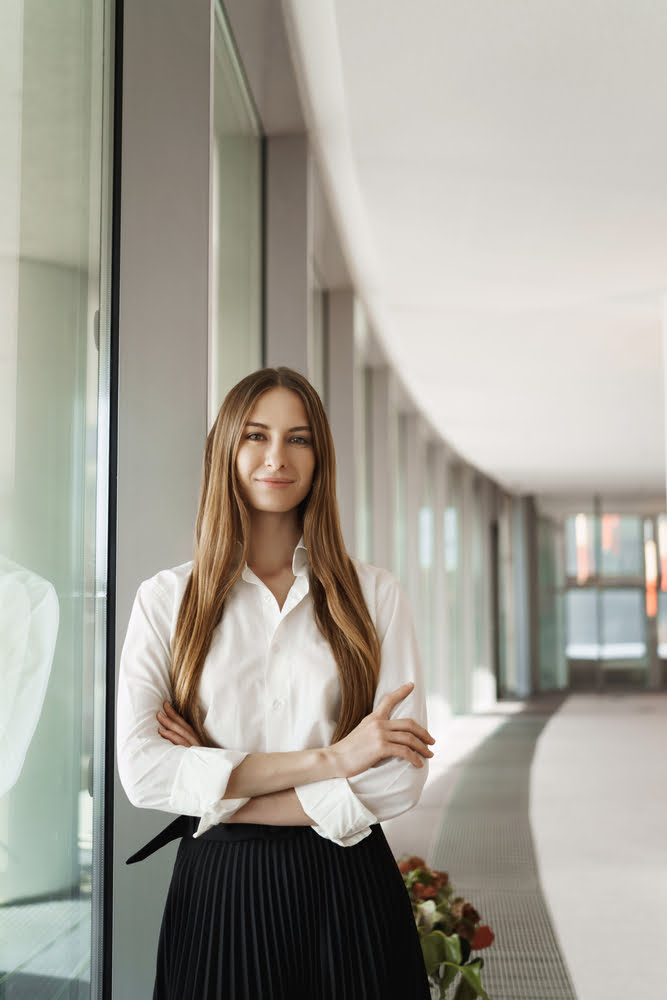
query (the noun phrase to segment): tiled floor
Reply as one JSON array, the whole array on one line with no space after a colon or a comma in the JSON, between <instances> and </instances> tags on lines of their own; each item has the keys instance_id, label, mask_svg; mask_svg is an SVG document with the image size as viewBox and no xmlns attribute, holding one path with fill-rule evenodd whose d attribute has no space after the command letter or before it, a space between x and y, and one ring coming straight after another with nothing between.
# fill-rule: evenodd
<instances>
[{"instance_id":1,"label":"tiled floor","mask_svg":"<svg viewBox=\"0 0 667 1000\"><path fill-rule=\"evenodd\" d=\"M496 964L504 992L492 995L494 1000L574 995L580 1000L633 1000L640 997L667 997L660 965L654 958L667 938L667 694L576 695L559 704L552 701L500 706L498 714L446 720L436 709L431 715L439 752L420 804L411 813L383 825L395 854L416 853L449 870L455 886L480 866L475 862L466 872L465 839L456 848L461 879L440 852L454 849L443 836L449 824L451 838L458 824L497 826L500 813L515 811L526 842L516 866L517 888L537 888L539 895L521 896L526 917L522 930L507 873L507 849L497 835L497 857L485 859L487 887L479 909L493 907L493 924L499 940L523 934L524 946L512 957L507 948L496 950ZM507 725L519 709L526 719L544 717L541 725L533 728L535 739L526 783L519 780L515 769L527 760L511 733L529 735L531 726ZM564 961L565 977L553 964L554 946ZM509 986L513 973L524 985ZM494 958L492 948L487 954L488 971ZM493 837L485 839L485 851L495 842ZM470 836L470 859L477 848ZM462 800L456 788L468 791ZM528 858L534 874L524 867Z\"/></svg>"}]
</instances>

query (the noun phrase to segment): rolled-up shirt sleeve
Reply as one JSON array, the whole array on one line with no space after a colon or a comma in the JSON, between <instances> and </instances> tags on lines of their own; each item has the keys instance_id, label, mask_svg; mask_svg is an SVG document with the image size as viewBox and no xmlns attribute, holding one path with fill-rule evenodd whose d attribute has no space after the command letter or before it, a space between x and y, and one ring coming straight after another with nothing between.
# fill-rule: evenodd
<instances>
[{"instance_id":1,"label":"rolled-up shirt sleeve","mask_svg":"<svg viewBox=\"0 0 667 1000\"><path fill-rule=\"evenodd\" d=\"M172 599L153 578L142 584L135 599L121 656L117 710L118 765L121 782L131 803L136 806L201 817L196 836L215 824L224 822L249 799L223 799L231 771L247 756L245 752L220 748L175 746L159 735L156 715L165 701L172 700L170 676L170 646L173 621L177 609Z\"/></svg>"},{"instance_id":2,"label":"rolled-up shirt sleeve","mask_svg":"<svg viewBox=\"0 0 667 1000\"><path fill-rule=\"evenodd\" d=\"M335 778L296 787L296 792L304 810L313 821L313 829L322 836L344 846L352 846L368 835L372 824L390 819L412 808L418 801L428 774L428 759L420 768L401 758L391 757L351 778ZM377 585L376 625L381 643L381 667L374 708L384 695L412 680L414 689L392 712L391 718L409 717L426 728L427 722L425 693L419 654L412 617L404 593L395 578L385 571L380 570Z\"/></svg>"}]
</instances>

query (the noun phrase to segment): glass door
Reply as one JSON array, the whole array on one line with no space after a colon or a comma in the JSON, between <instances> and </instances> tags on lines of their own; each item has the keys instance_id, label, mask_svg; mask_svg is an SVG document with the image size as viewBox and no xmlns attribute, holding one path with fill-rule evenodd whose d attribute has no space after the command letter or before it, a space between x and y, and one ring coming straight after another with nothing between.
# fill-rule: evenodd
<instances>
[{"instance_id":1,"label":"glass door","mask_svg":"<svg viewBox=\"0 0 667 1000\"><path fill-rule=\"evenodd\" d=\"M0 20L0 539L0 997L89 997L100 989L101 836L103 815L104 682L109 366L107 252L110 236L106 223L109 185L109 86L111 5L101 0L27 3L6 0Z\"/></svg>"}]
</instances>

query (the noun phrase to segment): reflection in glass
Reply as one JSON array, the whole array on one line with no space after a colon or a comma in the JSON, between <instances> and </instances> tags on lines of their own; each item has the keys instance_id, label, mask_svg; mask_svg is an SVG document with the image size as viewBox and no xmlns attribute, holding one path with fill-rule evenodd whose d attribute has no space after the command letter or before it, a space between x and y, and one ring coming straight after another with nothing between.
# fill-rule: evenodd
<instances>
[{"instance_id":1,"label":"reflection in glass","mask_svg":"<svg viewBox=\"0 0 667 1000\"><path fill-rule=\"evenodd\" d=\"M93 803L90 792L94 760L101 776L101 744L94 741L93 703L99 695L103 664L96 656L96 572L98 356L95 325L100 306L103 142L103 69L108 66L108 9L102 0L56 3L41 0L31 3L9 2L2 5L0 44L0 384L0 652L2 767L0 774L0 993L3 997L68 998L90 996Z\"/></svg>"}]
</instances>

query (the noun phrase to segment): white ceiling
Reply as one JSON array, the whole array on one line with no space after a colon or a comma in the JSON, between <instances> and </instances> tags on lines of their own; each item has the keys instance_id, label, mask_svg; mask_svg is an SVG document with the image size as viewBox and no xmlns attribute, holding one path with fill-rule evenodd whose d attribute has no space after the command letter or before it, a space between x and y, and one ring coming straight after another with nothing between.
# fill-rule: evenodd
<instances>
[{"instance_id":1,"label":"white ceiling","mask_svg":"<svg viewBox=\"0 0 667 1000\"><path fill-rule=\"evenodd\" d=\"M416 0L284 0L314 141L352 269L375 327L411 393L443 436L470 461L511 490L554 494L572 492L644 496L664 494L665 466L662 336L663 298L667 289L667 4L660 0Z\"/></svg>"}]
</instances>

